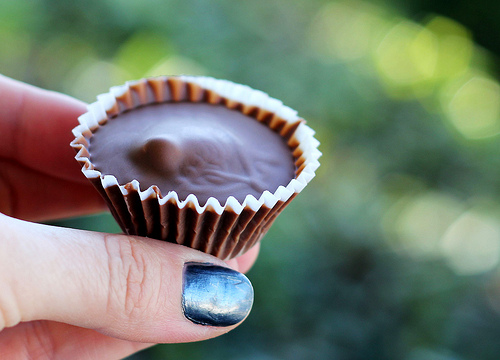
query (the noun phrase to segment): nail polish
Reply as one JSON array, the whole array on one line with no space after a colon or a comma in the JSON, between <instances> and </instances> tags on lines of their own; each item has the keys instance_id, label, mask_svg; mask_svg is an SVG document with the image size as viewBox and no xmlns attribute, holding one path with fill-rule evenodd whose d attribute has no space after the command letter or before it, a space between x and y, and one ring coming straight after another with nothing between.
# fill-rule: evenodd
<instances>
[{"instance_id":1,"label":"nail polish","mask_svg":"<svg viewBox=\"0 0 500 360\"><path fill-rule=\"evenodd\" d=\"M197 263L191 262L184 265L183 281L182 306L185 317L191 321L197 324L222 327L236 324L243 320L250 311L253 303L254 294L252 286L250 282L246 276L234 270L208 263Z\"/></svg>"}]
</instances>

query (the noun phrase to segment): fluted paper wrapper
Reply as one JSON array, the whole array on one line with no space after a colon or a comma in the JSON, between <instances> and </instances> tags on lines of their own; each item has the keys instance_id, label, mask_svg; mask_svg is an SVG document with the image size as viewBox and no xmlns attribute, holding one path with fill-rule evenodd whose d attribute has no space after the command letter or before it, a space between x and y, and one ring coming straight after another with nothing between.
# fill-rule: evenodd
<instances>
[{"instance_id":1,"label":"fluted paper wrapper","mask_svg":"<svg viewBox=\"0 0 500 360\"><path fill-rule=\"evenodd\" d=\"M114 217L125 233L159 239L188 246L224 259L229 259L242 254L258 242L267 231L278 215L314 176L319 164L318 159L321 155L317 148L319 143L314 137L314 132L296 112L264 93L232 82L205 77L180 76L170 77L165 76L129 82L124 85L111 88L110 92L98 96L96 101L88 106L88 111L79 117L79 126L72 130L76 139L70 144L77 152L76 159L82 166L82 171L106 201ZM173 189L165 195L155 185L141 191L140 178L121 185L112 174L104 174L97 170L92 163L88 148L90 139L98 128L105 125L108 120L122 113L145 105L165 102L206 102L237 110L265 124L285 138L294 157L296 167L295 178L272 193L265 190L259 198L249 195L241 203L231 196L222 204L212 196L202 207L196 196L192 194L182 201Z\"/></svg>"}]
</instances>

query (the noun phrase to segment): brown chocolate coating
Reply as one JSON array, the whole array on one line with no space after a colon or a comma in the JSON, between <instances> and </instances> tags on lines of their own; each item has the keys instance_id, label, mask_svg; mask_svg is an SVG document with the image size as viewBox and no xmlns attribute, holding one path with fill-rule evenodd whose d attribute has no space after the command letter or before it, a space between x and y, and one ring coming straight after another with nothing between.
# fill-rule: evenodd
<instances>
[{"instance_id":1,"label":"brown chocolate coating","mask_svg":"<svg viewBox=\"0 0 500 360\"><path fill-rule=\"evenodd\" d=\"M291 151L284 138L262 123L235 110L229 109L221 105L181 102L183 103L165 103L146 106L123 113L109 120L107 124L100 127L90 139L90 158L95 167L105 175L114 175L122 185L135 179L139 181L142 191L155 184L165 196L169 191L176 191L180 200L184 200L189 194L195 194L202 206L211 197L216 197L223 205L228 196L233 196L241 203L249 193L259 198L264 190L273 192L281 185L285 186L294 178L295 166Z\"/></svg>"}]
</instances>

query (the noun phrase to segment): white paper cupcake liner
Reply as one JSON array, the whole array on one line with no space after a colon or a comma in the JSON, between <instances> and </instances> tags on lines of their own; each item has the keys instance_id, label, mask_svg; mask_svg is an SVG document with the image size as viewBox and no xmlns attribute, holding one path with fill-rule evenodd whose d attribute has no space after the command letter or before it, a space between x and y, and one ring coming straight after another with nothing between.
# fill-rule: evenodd
<instances>
[{"instance_id":1,"label":"white paper cupcake liner","mask_svg":"<svg viewBox=\"0 0 500 360\"><path fill-rule=\"evenodd\" d=\"M89 179L106 201L112 214L126 234L145 236L188 246L224 259L229 259L244 253L262 238L278 215L298 193L302 191L315 175L321 154L318 148L319 143L314 137L314 132L295 111L264 93L246 86L208 77L178 76L170 77L164 76L128 82L124 85L111 88L109 92L98 96L96 101L88 106L88 111L79 117L79 125L72 130L76 139L70 143L77 153L76 159L82 166L82 172ZM235 109L265 124L285 138L295 159L296 170L295 177L285 186L279 186L275 192L264 191L259 198L248 194L242 203L231 196L222 204L212 196L202 207L195 195L191 194L184 200L180 199L174 189L163 195L155 185L141 191L139 179L121 185L113 174L103 174L94 167L90 158L89 141L95 131L110 119L122 113L148 104L180 101L187 102L205 102Z\"/></svg>"}]
</instances>

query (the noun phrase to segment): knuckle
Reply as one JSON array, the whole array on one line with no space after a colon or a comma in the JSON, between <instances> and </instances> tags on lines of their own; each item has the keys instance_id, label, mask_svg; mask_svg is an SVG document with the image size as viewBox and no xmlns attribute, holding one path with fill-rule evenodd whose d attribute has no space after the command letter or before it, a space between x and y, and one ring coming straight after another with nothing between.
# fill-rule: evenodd
<instances>
[{"instance_id":1,"label":"knuckle","mask_svg":"<svg viewBox=\"0 0 500 360\"><path fill-rule=\"evenodd\" d=\"M142 317L147 310L154 304L158 302L161 277L155 276L157 262L148 252L146 248L137 240L131 237L120 235L107 235L105 242L108 259L109 276L108 297L108 311L119 311L129 318Z\"/></svg>"}]
</instances>

